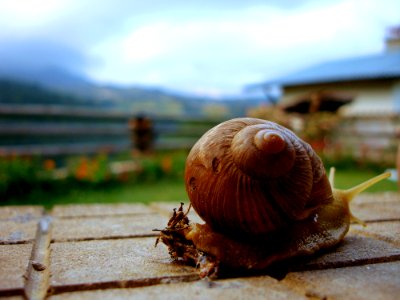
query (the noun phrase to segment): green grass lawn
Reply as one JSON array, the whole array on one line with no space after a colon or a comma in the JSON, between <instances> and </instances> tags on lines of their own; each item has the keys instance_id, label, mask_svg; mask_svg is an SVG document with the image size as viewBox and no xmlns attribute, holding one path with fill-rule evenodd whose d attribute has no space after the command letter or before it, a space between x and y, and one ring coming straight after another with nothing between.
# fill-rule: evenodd
<instances>
[{"instance_id":1,"label":"green grass lawn","mask_svg":"<svg viewBox=\"0 0 400 300\"><path fill-rule=\"evenodd\" d=\"M183 180L172 180L164 179L153 183L135 183L95 188L75 188L68 190L61 190L57 192L35 191L25 196L9 200L3 203L4 205L23 204L34 204L43 205L48 208L58 204L83 203L106 203L129 202L137 202L146 203L160 201L188 202ZM358 170L336 170L335 184L337 188L346 189L356 185L378 174L372 171ZM386 179L365 191L367 192L398 191L397 184Z\"/></svg>"},{"instance_id":2,"label":"green grass lawn","mask_svg":"<svg viewBox=\"0 0 400 300\"><path fill-rule=\"evenodd\" d=\"M140 183L124 184L98 188L88 187L75 188L55 193L42 190L36 190L23 197L13 198L8 200L2 204L9 205L19 205L26 204L43 205L48 208L58 204L89 203L106 203L129 202L137 202L146 203L160 201L165 201L188 202L183 180L161 180L156 183Z\"/></svg>"},{"instance_id":3,"label":"green grass lawn","mask_svg":"<svg viewBox=\"0 0 400 300\"><path fill-rule=\"evenodd\" d=\"M359 184L360 183L380 174L376 172L367 170L360 170L355 169L351 170L336 170L335 177L335 187L341 189L347 189ZM398 191L397 183L388 179L386 179L369 188L364 192L375 192L394 191Z\"/></svg>"}]
</instances>

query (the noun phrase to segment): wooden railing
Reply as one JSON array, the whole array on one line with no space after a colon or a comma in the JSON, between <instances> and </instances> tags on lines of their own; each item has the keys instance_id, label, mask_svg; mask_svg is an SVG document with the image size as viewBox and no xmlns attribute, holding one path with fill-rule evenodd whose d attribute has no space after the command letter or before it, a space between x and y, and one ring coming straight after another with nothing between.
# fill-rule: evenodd
<instances>
[{"instance_id":1,"label":"wooden railing","mask_svg":"<svg viewBox=\"0 0 400 300\"><path fill-rule=\"evenodd\" d=\"M101 152L114 153L128 150L134 148L138 132L135 121L137 117L134 113L127 113L95 109L37 105L0 105L0 156L17 155L56 155L85 154ZM222 121L221 119L206 119L185 117L145 116L150 123L151 139L150 147L156 149L173 149L190 148L201 135L213 126Z\"/></svg>"},{"instance_id":2,"label":"wooden railing","mask_svg":"<svg viewBox=\"0 0 400 300\"><path fill-rule=\"evenodd\" d=\"M336 154L345 153L363 161L370 161L383 162L395 165L396 157L399 145L400 135L400 116L394 115L392 116L376 116L352 117L342 119L338 129L334 132L332 140L331 149L327 149L328 152L332 152Z\"/></svg>"},{"instance_id":3,"label":"wooden railing","mask_svg":"<svg viewBox=\"0 0 400 300\"><path fill-rule=\"evenodd\" d=\"M0 156L19 155L57 155L86 154L102 152L115 153L126 151L137 147L137 129L135 121L138 116L134 113L128 113L95 109L40 105L10 105L0 104ZM347 118L342 120L340 127L335 133L327 151L334 154L345 153L362 159L395 162L400 134L400 116L380 118ZM145 115L151 126L149 147L153 149L189 149L200 137L204 133L224 119L215 119L195 118L187 116L179 117Z\"/></svg>"}]
</instances>

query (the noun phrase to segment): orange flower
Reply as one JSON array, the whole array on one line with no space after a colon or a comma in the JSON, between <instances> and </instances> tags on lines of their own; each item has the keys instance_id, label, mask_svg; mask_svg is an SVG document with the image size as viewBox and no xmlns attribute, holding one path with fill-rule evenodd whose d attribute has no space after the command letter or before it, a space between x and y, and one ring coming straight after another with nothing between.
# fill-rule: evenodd
<instances>
[{"instance_id":1,"label":"orange flower","mask_svg":"<svg viewBox=\"0 0 400 300\"><path fill-rule=\"evenodd\" d=\"M166 156L168 157L164 157L161 162L161 167L164 173L170 173L172 169L172 160L170 156Z\"/></svg>"},{"instance_id":2,"label":"orange flower","mask_svg":"<svg viewBox=\"0 0 400 300\"><path fill-rule=\"evenodd\" d=\"M47 159L43 162L43 166L46 171L50 171L55 169L56 165L55 161L51 159Z\"/></svg>"},{"instance_id":3,"label":"orange flower","mask_svg":"<svg viewBox=\"0 0 400 300\"><path fill-rule=\"evenodd\" d=\"M87 178L89 174L88 162L86 158L82 158L80 161L75 173L75 177L80 180Z\"/></svg>"}]
</instances>

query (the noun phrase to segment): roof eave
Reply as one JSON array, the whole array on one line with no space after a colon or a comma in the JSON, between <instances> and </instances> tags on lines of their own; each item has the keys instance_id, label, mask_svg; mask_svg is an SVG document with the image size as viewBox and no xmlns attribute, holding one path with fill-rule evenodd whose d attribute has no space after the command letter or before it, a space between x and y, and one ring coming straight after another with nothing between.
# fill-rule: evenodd
<instances>
[{"instance_id":1,"label":"roof eave","mask_svg":"<svg viewBox=\"0 0 400 300\"><path fill-rule=\"evenodd\" d=\"M251 85L252 88L267 88L271 86L279 86L283 88L288 87L294 87L307 86L327 84L335 84L353 82L374 81L389 80L393 80L400 79L400 74L394 74L396 75L378 76L360 77L354 78L356 77L342 78L332 78L324 80L325 79L316 80L289 82L283 82L278 80L264 83Z\"/></svg>"}]
</instances>

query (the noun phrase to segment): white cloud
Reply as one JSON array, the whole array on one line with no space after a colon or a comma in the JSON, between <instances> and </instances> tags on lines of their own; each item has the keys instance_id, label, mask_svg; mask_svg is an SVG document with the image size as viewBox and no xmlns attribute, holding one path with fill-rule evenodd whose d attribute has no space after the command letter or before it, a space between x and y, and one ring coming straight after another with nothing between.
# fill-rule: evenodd
<instances>
[{"instance_id":1,"label":"white cloud","mask_svg":"<svg viewBox=\"0 0 400 300\"><path fill-rule=\"evenodd\" d=\"M294 7L286 1L273 2L257 1L232 1L220 2L210 1L205 4L187 2L184 6L180 1L146 3L142 1L42 0L39 6L35 0L8 1L0 0L0 37L6 35L24 36L29 35L40 36L81 50L84 55L99 59L101 63L89 66L87 72L99 80L124 83L159 84L170 88L201 91L239 91L243 85L280 75L319 61L376 52L382 48L384 28L400 21L400 5L394 0L300 1Z\"/></svg>"},{"instance_id":2,"label":"white cloud","mask_svg":"<svg viewBox=\"0 0 400 300\"><path fill-rule=\"evenodd\" d=\"M134 81L141 82L148 81L153 84L162 84L179 89L180 86L195 90L205 90L208 82L210 91L219 86L223 89L240 89L241 85L292 69L325 59L366 53L379 49L382 41L383 29L388 24L381 24L381 17L390 6L380 5L376 8L377 1L364 1L354 0L333 2L326 5L305 6L289 11L279 8L264 5L236 11L222 12L218 15L207 16L195 15L191 18L178 18L161 15L159 20L138 24L117 38L106 40L92 49L92 54L103 58L104 65L93 73L98 78L120 80L126 83ZM392 19L399 15L393 14Z\"/></svg>"},{"instance_id":3,"label":"white cloud","mask_svg":"<svg viewBox=\"0 0 400 300\"><path fill-rule=\"evenodd\" d=\"M146 25L135 30L132 33L121 39L119 46L120 46L122 58L127 61L133 63L142 62L173 54L173 53L189 39L193 36L197 35L202 32L194 33L193 24L184 24L185 28L184 28L178 24L173 24L166 22L158 22L152 24Z\"/></svg>"},{"instance_id":4,"label":"white cloud","mask_svg":"<svg viewBox=\"0 0 400 300\"><path fill-rule=\"evenodd\" d=\"M33 0L21 0L17 1L9 0L0 0L0 26L4 28L0 31L4 33L7 30L12 30L16 33L27 32L33 32L44 25L48 24L59 17L64 14L70 4L68 0L41 0L40 2Z\"/></svg>"}]
</instances>

